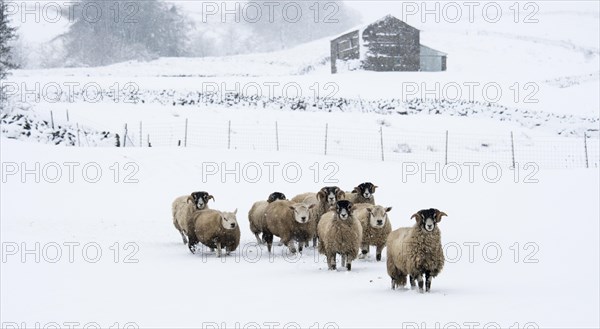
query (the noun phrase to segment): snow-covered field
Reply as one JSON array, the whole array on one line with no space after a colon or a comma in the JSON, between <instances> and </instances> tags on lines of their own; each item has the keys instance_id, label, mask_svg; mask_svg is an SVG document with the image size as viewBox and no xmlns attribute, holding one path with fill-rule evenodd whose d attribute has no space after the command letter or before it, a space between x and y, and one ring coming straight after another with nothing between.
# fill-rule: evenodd
<instances>
[{"instance_id":1,"label":"snow-covered field","mask_svg":"<svg viewBox=\"0 0 600 329\"><path fill-rule=\"evenodd\" d=\"M599 254L598 227L599 172L588 170L544 170L529 178L522 174L515 183L513 171L505 171L498 183L489 183L478 170L470 184L466 170L460 182L436 181L432 174L422 181L420 173L408 175L395 163L366 162L332 157L304 157L287 153L239 152L199 152L195 149L153 148L68 148L3 140L1 154L4 167L1 201L3 254L2 273L2 321L28 324L58 322L97 323L104 327L132 322L144 328L163 327L207 327L213 323L244 327L256 323L265 328L271 322L323 328L328 323L343 327L402 327L467 326L531 328L535 327L598 327ZM378 203L393 207L390 218L394 228L411 225L410 215L421 208L436 207L449 214L440 224L448 262L443 272L433 281L431 293L423 295L411 290L392 291L383 261L375 262L372 250L369 259L356 261L352 271L328 272L322 256L317 257L311 247L300 257L289 256L278 246L270 259L264 246L256 247L245 215L253 202L276 190L290 195L318 189L321 185L338 185L346 189L368 179L380 186L376 194ZM219 259L207 251L192 256L171 224L170 203L174 196L196 189L209 190L217 199L210 207L225 210L237 209L243 237L241 247L229 257ZM39 184L33 172L21 177L23 169L33 169L39 164ZM266 162L279 162L270 178ZM75 162L71 184L66 162ZM238 177L234 169L222 178L223 170L231 170L239 163ZM251 162L258 164L263 176L257 175ZM62 169L62 176L57 177L56 168ZM296 179L296 168L303 170ZM103 173L96 178L98 167Z\"/></svg>"},{"instance_id":2,"label":"snow-covered field","mask_svg":"<svg viewBox=\"0 0 600 329\"><path fill-rule=\"evenodd\" d=\"M2 328L61 327L144 328L185 327L254 327L527 328L600 328L599 146L600 100L600 9L597 3L540 2L539 23L497 22L424 23L412 16L406 21L421 30L421 43L448 53L448 71L395 73L351 72L329 75L329 37L279 52L208 58L163 58L149 62L126 62L103 67L17 70L2 83L10 97L9 109L1 113L0 268L0 321ZM347 190L366 180L377 184L376 202L394 209L389 213L393 228L413 225L410 216L420 209L434 207L449 214L440 224L447 263L427 295L408 290L392 291L384 260L376 263L373 249L368 259L355 261L352 271L328 271L324 257L310 247L300 256L290 254L278 245L270 256L264 246L256 246L246 215L252 204L277 190L289 196L334 185ZM192 256L171 223L171 203L174 198L201 189L215 195L210 208L226 211L237 209L242 238L240 247L230 257L218 258L207 250ZM367 22L389 13L399 15L399 3L378 4L364 13ZM65 27L52 26L40 40ZM362 9L369 4L356 1L351 4Z\"/></svg>"}]
</instances>

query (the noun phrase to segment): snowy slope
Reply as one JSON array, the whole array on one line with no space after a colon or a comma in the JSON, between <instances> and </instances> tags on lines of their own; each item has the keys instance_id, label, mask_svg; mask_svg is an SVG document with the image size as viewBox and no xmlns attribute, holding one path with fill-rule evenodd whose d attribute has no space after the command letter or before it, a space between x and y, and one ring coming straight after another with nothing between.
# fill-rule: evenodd
<instances>
[{"instance_id":1,"label":"snowy slope","mask_svg":"<svg viewBox=\"0 0 600 329\"><path fill-rule=\"evenodd\" d=\"M477 322L476 329L495 322L500 327L535 325L539 327L598 327L598 270L599 258L597 207L599 178L597 170L540 171L534 177L539 183L525 183L523 176L515 184L512 172L506 171L499 183L487 183L478 171L472 184L465 176L459 183L435 182L431 176L421 183L420 175L408 176L404 184L398 164L349 160L332 157L300 157L294 154L232 151L201 153L194 149L173 149L59 148L37 144L26 144L2 139L1 149L2 163L25 163L28 169L54 162L79 161L71 184L66 169L58 182L49 183L56 175L50 170L37 184L29 174L22 183L20 174L6 176L1 186L1 238L4 246L33 249L38 241L41 259L38 264L31 253L22 262L20 251L6 255L1 268L1 311L3 323L24 322L31 328L36 323L95 322L105 327L134 321L139 327L207 327L213 323L244 327L254 321L264 327L266 322L290 323L323 328L327 322L342 327L409 327L413 323L429 327ZM276 190L292 195L327 185L338 185L347 189L368 178L380 186L376 194L379 203L393 207L390 217L394 228L411 225L410 215L421 208L436 207L450 214L440 224L448 261L443 272L433 282L431 293L422 295L410 290L392 291L383 262L375 262L373 253L368 260L354 262L353 271L327 272L323 257L316 259L311 247L298 259L287 257L278 246L274 258L268 259L265 246L253 246L245 215L253 202ZM217 199L210 207L226 210L237 208L242 231L242 245L232 256L219 260L213 254L191 255L171 224L170 203L173 197L197 189L210 191ZM256 184L254 173L242 174L236 183L234 175L209 175L203 183L202 164L223 163L229 169L252 162L260 164L270 161L280 162L270 182L266 168ZM96 183L87 183L79 170L87 163L95 163L104 172ZM280 168L287 162L296 162L303 172L299 180L293 184L294 172L285 177ZM332 161L340 170L327 179L332 170L322 167ZM310 167L318 161L321 173L316 180ZM121 170L116 182L110 168L116 162ZM67 243L74 243L73 262L69 262ZM80 251L90 244L86 261ZM57 263L56 248L63 252ZM474 248L470 259L468 245ZM97 248L103 253L96 258Z\"/></svg>"},{"instance_id":2,"label":"snowy slope","mask_svg":"<svg viewBox=\"0 0 600 329\"><path fill-rule=\"evenodd\" d=\"M320 95L360 99L444 98L490 102L521 109L599 117L600 102L596 96L600 83L599 7L582 2L569 11L558 13L550 2L539 2L540 10L535 24L515 23L509 17L496 24L487 23L478 16L474 24L464 20L454 24L444 20L438 23L430 19L423 21L409 15L407 22L421 29L421 43L448 53L448 72L407 73L348 72L331 76L329 65L329 37L289 49L275 52L222 57L190 58L163 58L148 62L125 62L104 67L17 71L10 80L15 82L48 81L61 83L84 79L111 86L118 82L133 82L143 89L164 88L166 80L171 88L201 91L203 83L225 85L227 89L235 88L235 83L242 83L241 89L253 83L258 83L263 93L268 92L265 83L299 83L304 95L313 95L316 89ZM391 6L386 12L402 17L401 9ZM323 90L323 86L329 83L337 88ZM275 94L280 95L285 91L276 87Z\"/></svg>"}]
</instances>

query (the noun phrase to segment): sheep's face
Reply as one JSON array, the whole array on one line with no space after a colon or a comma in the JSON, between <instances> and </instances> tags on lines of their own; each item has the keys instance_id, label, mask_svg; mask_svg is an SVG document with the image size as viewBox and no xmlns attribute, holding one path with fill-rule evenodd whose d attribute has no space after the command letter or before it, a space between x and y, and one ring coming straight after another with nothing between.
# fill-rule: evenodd
<instances>
[{"instance_id":1,"label":"sheep's face","mask_svg":"<svg viewBox=\"0 0 600 329\"><path fill-rule=\"evenodd\" d=\"M441 220L441 216L448 216L443 212L437 209L431 208L429 209L421 210L413 215L411 218L415 218L421 229L427 232L432 232L436 229L437 225Z\"/></svg>"},{"instance_id":2,"label":"sheep's face","mask_svg":"<svg viewBox=\"0 0 600 329\"><path fill-rule=\"evenodd\" d=\"M286 200L286 195L280 192L275 192L271 194L270 194L267 200L268 203L270 203L277 200Z\"/></svg>"},{"instance_id":3,"label":"sheep's face","mask_svg":"<svg viewBox=\"0 0 600 329\"><path fill-rule=\"evenodd\" d=\"M193 192L191 195L197 210L201 210L205 209L207 205L209 200L212 199L214 200L214 197L208 193L203 191L199 192Z\"/></svg>"},{"instance_id":4,"label":"sheep's face","mask_svg":"<svg viewBox=\"0 0 600 329\"><path fill-rule=\"evenodd\" d=\"M224 229L228 230L232 230L236 228L238 224L237 221L236 217L237 209L235 209L234 212L222 212L221 219L221 223Z\"/></svg>"},{"instance_id":5,"label":"sheep's face","mask_svg":"<svg viewBox=\"0 0 600 329\"><path fill-rule=\"evenodd\" d=\"M366 199L371 199L373 194L375 193L376 186L369 182L366 182L361 184L354 188L353 193L357 193L359 194Z\"/></svg>"},{"instance_id":6,"label":"sheep's face","mask_svg":"<svg viewBox=\"0 0 600 329\"><path fill-rule=\"evenodd\" d=\"M325 187L320 190L317 194L317 198L320 200L325 200L328 204L330 206L335 206L337 201L344 198L345 197L345 193L338 187L336 186L332 186L334 187Z\"/></svg>"},{"instance_id":7,"label":"sheep's face","mask_svg":"<svg viewBox=\"0 0 600 329\"><path fill-rule=\"evenodd\" d=\"M339 218L343 220L348 220L352 215L353 210L353 206L352 202L345 200L341 200L337 202L335 210L338 215Z\"/></svg>"},{"instance_id":8,"label":"sheep's face","mask_svg":"<svg viewBox=\"0 0 600 329\"><path fill-rule=\"evenodd\" d=\"M387 207L387 208L379 206L374 206L376 207L370 207L366 209L369 213L369 220L371 227L376 228L382 228L386 223L388 219L387 212L391 211L392 207Z\"/></svg>"},{"instance_id":9,"label":"sheep's face","mask_svg":"<svg viewBox=\"0 0 600 329\"><path fill-rule=\"evenodd\" d=\"M307 205L302 203L298 203L291 206L290 207L293 213L294 219L297 223L304 224L308 222L310 217L309 209L313 208L316 205L312 204L307 206Z\"/></svg>"}]
</instances>

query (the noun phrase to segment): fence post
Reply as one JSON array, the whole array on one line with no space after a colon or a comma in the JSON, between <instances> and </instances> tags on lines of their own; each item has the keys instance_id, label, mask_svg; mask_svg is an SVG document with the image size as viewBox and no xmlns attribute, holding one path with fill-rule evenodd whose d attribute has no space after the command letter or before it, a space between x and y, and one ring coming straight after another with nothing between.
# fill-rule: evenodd
<instances>
[{"instance_id":1,"label":"fence post","mask_svg":"<svg viewBox=\"0 0 600 329\"><path fill-rule=\"evenodd\" d=\"M68 123L70 121L69 116L69 112L67 108L66 111L66 118Z\"/></svg>"},{"instance_id":2,"label":"fence post","mask_svg":"<svg viewBox=\"0 0 600 329\"><path fill-rule=\"evenodd\" d=\"M515 155L514 140L514 136L512 130L511 133L511 145L512 163L512 167L513 169L516 168L515 161Z\"/></svg>"},{"instance_id":3,"label":"fence post","mask_svg":"<svg viewBox=\"0 0 600 329\"><path fill-rule=\"evenodd\" d=\"M231 120L229 120L228 125L228 150L230 149L231 145Z\"/></svg>"},{"instance_id":4,"label":"fence post","mask_svg":"<svg viewBox=\"0 0 600 329\"><path fill-rule=\"evenodd\" d=\"M383 126L381 126L380 129L380 137L381 155L381 160L384 161L384 150L383 133Z\"/></svg>"},{"instance_id":5,"label":"fence post","mask_svg":"<svg viewBox=\"0 0 600 329\"><path fill-rule=\"evenodd\" d=\"M76 124L77 130L77 139L78 147L82 146L81 145L80 140L80 132L79 125L78 123Z\"/></svg>"},{"instance_id":6,"label":"fence post","mask_svg":"<svg viewBox=\"0 0 600 329\"><path fill-rule=\"evenodd\" d=\"M587 146L587 134L588 133L584 132L584 144L585 158L586 168L589 168L588 149Z\"/></svg>"},{"instance_id":7,"label":"fence post","mask_svg":"<svg viewBox=\"0 0 600 329\"><path fill-rule=\"evenodd\" d=\"M128 132L127 124L125 124L124 131L123 143L123 147L126 147L127 134Z\"/></svg>"},{"instance_id":8,"label":"fence post","mask_svg":"<svg viewBox=\"0 0 600 329\"><path fill-rule=\"evenodd\" d=\"M139 140L140 147L143 147L143 132L142 134L143 129L141 128L143 128L142 121L140 121L139 133L139 137L140 141Z\"/></svg>"},{"instance_id":9,"label":"fence post","mask_svg":"<svg viewBox=\"0 0 600 329\"><path fill-rule=\"evenodd\" d=\"M188 118L186 118L185 123L185 128L184 143L184 147L187 147L188 130Z\"/></svg>"},{"instance_id":10,"label":"fence post","mask_svg":"<svg viewBox=\"0 0 600 329\"><path fill-rule=\"evenodd\" d=\"M325 142L324 151L324 155L327 155L327 151L328 137L328 123L326 123L325 136Z\"/></svg>"},{"instance_id":11,"label":"fence post","mask_svg":"<svg viewBox=\"0 0 600 329\"><path fill-rule=\"evenodd\" d=\"M448 163L448 140L449 134L448 130L446 130L445 143L445 165L449 164Z\"/></svg>"},{"instance_id":12,"label":"fence post","mask_svg":"<svg viewBox=\"0 0 600 329\"><path fill-rule=\"evenodd\" d=\"M279 151L279 144L278 127L278 123L276 120L275 124L276 136L276 150Z\"/></svg>"},{"instance_id":13,"label":"fence post","mask_svg":"<svg viewBox=\"0 0 600 329\"><path fill-rule=\"evenodd\" d=\"M50 113L51 119L51 126L53 130L55 128L54 123L53 115L53 111L51 109Z\"/></svg>"}]
</instances>

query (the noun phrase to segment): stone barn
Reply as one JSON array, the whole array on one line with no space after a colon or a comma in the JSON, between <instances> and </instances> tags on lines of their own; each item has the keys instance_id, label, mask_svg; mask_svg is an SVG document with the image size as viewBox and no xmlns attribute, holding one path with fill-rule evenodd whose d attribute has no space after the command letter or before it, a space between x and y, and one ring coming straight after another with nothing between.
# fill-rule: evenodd
<instances>
[{"instance_id":1,"label":"stone barn","mask_svg":"<svg viewBox=\"0 0 600 329\"><path fill-rule=\"evenodd\" d=\"M370 24L355 28L342 34L331 41L331 72L336 73L341 70L355 70L359 69L375 71L443 71L446 67L446 54L420 44L420 31L393 16L388 15Z\"/></svg>"},{"instance_id":2,"label":"stone barn","mask_svg":"<svg viewBox=\"0 0 600 329\"><path fill-rule=\"evenodd\" d=\"M447 54L423 45L420 45L420 71L446 71L446 60Z\"/></svg>"}]
</instances>

